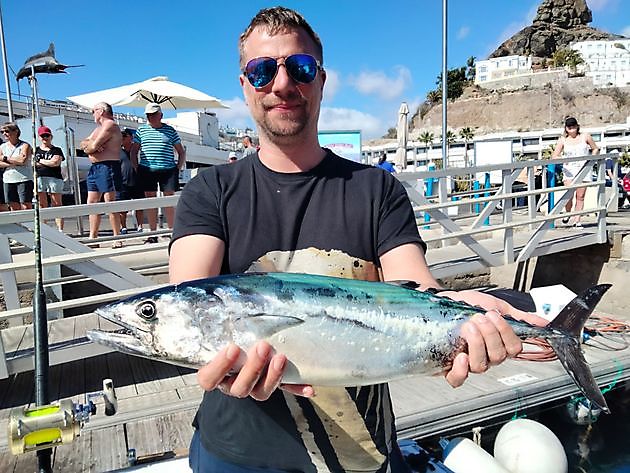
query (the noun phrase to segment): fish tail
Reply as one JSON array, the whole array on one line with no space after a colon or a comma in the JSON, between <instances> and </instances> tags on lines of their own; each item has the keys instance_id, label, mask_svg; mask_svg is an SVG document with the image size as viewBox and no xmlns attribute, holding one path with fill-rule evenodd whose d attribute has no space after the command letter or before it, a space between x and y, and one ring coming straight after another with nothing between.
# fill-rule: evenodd
<instances>
[{"instance_id":1,"label":"fish tail","mask_svg":"<svg viewBox=\"0 0 630 473\"><path fill-rule=\"evenodd\" d=\"M552 337L547 340L551 345L563 366L587 399L605 412L610 413L605 399L581 351L580 342L582 331L585 323L604 294L612 286L609 284L602 284L591 287L575 298L568 304L547 327L560 332L566 336L558 337Z\"/></svg>"}]
</instances>

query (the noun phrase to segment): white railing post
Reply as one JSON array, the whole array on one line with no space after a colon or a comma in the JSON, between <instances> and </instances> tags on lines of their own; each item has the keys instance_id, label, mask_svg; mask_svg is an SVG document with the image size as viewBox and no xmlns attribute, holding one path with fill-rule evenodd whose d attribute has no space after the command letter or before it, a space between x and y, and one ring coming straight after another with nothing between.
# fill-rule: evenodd
<instances>
[{"instance_id":1,"label":"white railing post","mask_svg":"<svg viewBox=\"0 0 630 473\"><path fill-rule=\"evenodd\" d=\"M513 235L514 231L512 227L509 227L504 229L503 248L503 259L505 266L514 262L514 246ZM508 169L504 169L502 172L502 189L504 194L508 194L512 193L512 182L513 184L512 170ZM512 222L512 206L513 198L503 198L503 204L502 221L504 224L508 224Z\"/></svg>"}]
</instances>

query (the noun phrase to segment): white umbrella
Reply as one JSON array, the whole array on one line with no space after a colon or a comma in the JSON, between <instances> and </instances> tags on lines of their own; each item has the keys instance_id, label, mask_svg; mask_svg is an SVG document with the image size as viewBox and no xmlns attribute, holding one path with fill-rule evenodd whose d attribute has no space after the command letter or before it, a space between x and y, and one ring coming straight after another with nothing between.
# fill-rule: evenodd
<instances>
[{"instance_id":1,"label":"white umbrella","mask_svg":"<svg viewBox=\"0 0 630 473\"><path fill-rule=\"evenodd\" d=\"M91 108L98 103L104 102L113 106L144 107L147 103L154 102L160 104L163 109L194 109L217 108L230 108L218 99L197 90L175 82L169 81L167 77L160 76L136 83L71 97L67 99L85 108Z\"/></svg>"},{"instance_id":2,"label":"white umbrella","mask_svg":"<svg viewBox=\"0 0 630 473\"><path fill-rule=\"evenodd\" d=\"M407 153L408 129L408 121L407 119L409 111L407 104L403 101L399 109L397 128L397 134L398 144L396 156L397 158L397 162L401 169L406 169L407 163Z\"/></svg>"}]
</instances>

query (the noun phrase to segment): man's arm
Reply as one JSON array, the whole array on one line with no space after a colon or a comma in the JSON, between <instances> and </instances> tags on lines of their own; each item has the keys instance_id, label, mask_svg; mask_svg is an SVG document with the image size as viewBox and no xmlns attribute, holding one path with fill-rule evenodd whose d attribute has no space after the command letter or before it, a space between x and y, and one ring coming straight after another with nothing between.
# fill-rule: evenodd
<instances>
[{"instance_id":1,"label":"man's arm","mask_svg":"<svg viewBox=\"0 0 630 473\"><path fill-rule=\"evenodd\" d=\"M516 319L524 319L531 323L543 325L548 321L516 309L506 302L489 295L475 291L443 291L439 295L485 308L488 312L475 315L470 321L464 324L461 334L468 344L468 353L461 353L454 359L452 367L445 375L447 381L454 387L462 385L470 372L477 373L485 372L490 366L503 362L506 358L516 356L522 349L521 341L501 314L509 314ZM441 288L431 273L425 259L423 250L418 244L406 244L395 248L382 255L380 259L384 280L412 280L421 284L421 290L428 287Z\"/></svg>"},{"instance_id":2,"label":"man's arm","mask_svg":"<svg viewBox=\"0 0 630 473\"><path fill-rule=\"evenodd\" d=\"M184 168L185 166L186 157L186 153L185 149L182 145L181 143L176 143L174 147L178 155L177 166L180 170Z\"/></svg>"},{"instance_id":3,"label":"man's arm","mask_svg":"<svg viewBox=\"0 0 630 473\"><path fill-rule=\"evenodd\" d=\"M140 144L136 142L133 142L130 151L130 160L132 164L133 168L137 170L138 166L138 155L140 148Z\"/></svg>"},{"instance_id":4,"label":"man's arm","mask_svg":"<svg viewBox=\"0 0 630 473\"><path fill-rule=\"evenodd\" d=\"M107 121L95 130L91 137L81 142L83 151L90 155L100 152L103 148L106 142L112 138L114 132L120 133L118 126L112 121Z\"/></svg>"},{"instance_id":5,"label":"man's arm","mask_svg":"<svg viewBox=\"0 0 630 473\"><path fill-rule=\"evenodd\" d=\"M25 164L32 154L32 148L28 143L24 143L20 148L20 153L16 156L11 156L7 157L6 165L17 165L21 166ZM9 166L4 166L7 167Z\"/></svg>"},{"instance_id":6,"label":"man's arm","mask_svg":"<svg viewBox=\"0 0 630 473\"><path fill-rule=\"evenodd\" d=\"M209 363L198 370L197 377L200 386L205 390L220 389L224 394L241 398L250 396L257 400L266 400L279 386L287 359L285 355L278 353L274 354L272 347L266 342L262 341L255 344L246 354L235 344L229 344ZM225 243L218 238L208 235L190 235L177 239L171 247L169 258L169 275L171 283L178 283L189 280L215 276L219 274L225 250ZM281 388L296 395L311 397L314 393L312 386L294 385L285 385ZM240 361L245 363L236 376L229 376L232 367Z\"/></svg>"}]
</instances>

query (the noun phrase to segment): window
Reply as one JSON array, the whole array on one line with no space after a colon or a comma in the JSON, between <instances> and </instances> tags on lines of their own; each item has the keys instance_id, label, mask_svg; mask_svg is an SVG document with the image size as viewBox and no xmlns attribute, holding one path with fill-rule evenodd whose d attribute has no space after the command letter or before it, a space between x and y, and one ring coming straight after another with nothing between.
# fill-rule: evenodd
<instances>
[{"instance_id":1,"label":"window","mask_svg":"<svg viewBox=\"0 0 630 473\"><path fill-rule=\"evenodd\" d=\"M538 145L539 143L539 139L537 138L524 138L522 141L523 146L527 146Z\"/></svg>"},{"instance_id":2,"label":"window","mask_svg":"<svg viewBox=\"0 0 630 473\"><path fill-rule=\"evenodd\" d=\"M483 65L485 66L480 66L479 68L479 72L482 73L486 73L487 71L487 66Z\"/></svg>"}]
</instances>

